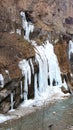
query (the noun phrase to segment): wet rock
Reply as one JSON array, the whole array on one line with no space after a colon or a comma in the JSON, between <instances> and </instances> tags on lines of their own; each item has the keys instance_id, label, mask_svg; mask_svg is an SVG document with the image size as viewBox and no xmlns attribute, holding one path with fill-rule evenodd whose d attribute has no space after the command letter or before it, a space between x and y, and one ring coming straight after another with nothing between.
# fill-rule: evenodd
<instances>
[{"instance_id":1,"label":"wet rock","mask_svg":"<svg viewBox=\"0 0 73 130\"><path fill-rule=\"evenodd\" d=\"M68 92L70 91L63 86L61 88L62 92L66 94L66 93L70 93Z\"/></svg>"},{"instance_id":2,"label":"wet rock","mask_svg":"<svg viewBox=\"0 0 73 130\"><path fill-rule=\"evenodd\" d=\"M66 41L59 41L58 43L54 45L54 49L57 56L60 68L61 72L65 74L65 73L69 73L70 71L70 67L67 53L67 49L68 45Z\"/></svg>"},{"instance_id":3,"label":"wet rock","mask_svg":"<svg viewBox=\"0 0 73 130\"><path fill-rule=\"evenodd\" d=\"M3 0L2 2L1 0L0 7L0 31L7 31L5 32L16 31L14 30L18 27L15 25L21 25L20 14L20 12L21 10L26 11L27 19L28 21L29 19L32 20L34 22L35 20L35 23L40 20L40 26L43 26L44 30L45 30L49 29L51 25L54 29L59 31L59 30L63 32L63 31L67 31L65 29L65 26L62 24L64 24L66 20L68 24L69 23L72 23L72 19L73 15L72 14L73 10L72 5L72 0L68 1L64 0L64 1L59 0L55 0L54 2L54 0L50 1L42 0L43 1L39 0L40 1L36 0L35 1L31 0L23 0L25 1L21 0L16 1L12 0L8 1L9 0ZM39 22L38 22L38 26L39 26ZM69 18L66 17L70 16L69 17Z\"/></svg>"},{"instance_id":4,"label":"wet rock","mask_svg":"<svg viewBox=\"0 0 73 130\"><path fill-rule=\"evenodd\" d=\"M65 23L68 24L73 24L73 18L71 17L69 17L65 19Z\"/></svg>"}]
</instances>

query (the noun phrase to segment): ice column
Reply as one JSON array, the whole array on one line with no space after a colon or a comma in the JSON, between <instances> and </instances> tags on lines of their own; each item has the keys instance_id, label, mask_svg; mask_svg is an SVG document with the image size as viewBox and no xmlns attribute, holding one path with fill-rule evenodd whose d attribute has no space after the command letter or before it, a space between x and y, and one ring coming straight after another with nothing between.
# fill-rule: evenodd
<instances>
[{"instance_id":1,"label":"ice column","mask_svg":"<svg viewBox=\"0 0 73 130\"><path fill-rule=\"evenodd\" d=\"M44 54L44 50L43 46L36 46L36 51L37 49L36 54L36 58L35 56L37 63L38 61L39 67L39 71L38 78L39 90L41 93L45 91L45 90L48 85L48 68L47 64L48 66L46 56Z\"/></svg>"},{"instance_id":2,"label":"ice column","mask_svg":"<svg viewBox=\"0 0 73 130\"><path fill-rule=\"evenodd\" d=\"M71 53L73 53L73 43L70 39L69 44L69 60L70 58Z\"/></svg>"},{"instance_id":3,"label":"ice column","mask_svg":"<svg viewBox=\"0 0 73 130\"><path fill-rule=\"evenodd\" d=\"M13 97L13 93L11 93L11 111L15 110L13 108L14 104Z\"/></svg>"},{"instance_id":4,"label":"ice column","mask_svg":"<svg viewBox=\"0 0 73 130\"><path fill-rule=\"evenodd\" d=\"M50 83L51 87L54 79L56 81L56 85L61 85L62 83L60 73L60 68L59 67L57 58L54 52L53 45L48 42L50 41L47 40L44 47L45 47L45 54L47 58L48 61L49 71Z\"/></svg>"},{"instance_id":5,"label":"ice column","mask_svg":"<svg viewBox=\"0 0 73 130\"><path fill-rule=\"evenodd\" d=\"M0 74L0 87L3 88L4 86L4 78L2 74Z\"/></svg>"},{"instance_id":6,"label":"ice column","mask_svg":"<svg viewBox=\"0 0 73 130\"><path fill-rule=\"evenodd\" d=\"M35 74L34 77L34 98L37 99L38 97L38 93L37 80L37 74Z\"/></svg>"},{"instance_id":7,"label":"ice column","mask_svg":"<svg viewBox=\"0 0 73 130\"><path fill-rule=\"evenodd\" d=\"M24 59L25 60L20 61L19 63L19 67L22 71L22 73L24 77L24 100L27 100L28 98L28 85L31 84L31 69L28 61Z\"/></svg>"},{"instance_id":8,"label":"ice column","mask_svg":"<svg viewBox=\"0 0 73 130\"><path fill-rule=\"evenodd\" d=\"M22 81L20 81L20 83L21 93L20 97L21 95L21 100L23 98L23 94L22 87Z\"/></svg>"},{"instance_id":9,"label":"ice column","mask_svg":"<svg viewBox=\"0 0 73 130\"><path fill-rule=\"evenodd\" d=\"M31 57L29 60L30 65L31 65L32 72L34 75L34 67Z\"/></svg>"}]
</instances>

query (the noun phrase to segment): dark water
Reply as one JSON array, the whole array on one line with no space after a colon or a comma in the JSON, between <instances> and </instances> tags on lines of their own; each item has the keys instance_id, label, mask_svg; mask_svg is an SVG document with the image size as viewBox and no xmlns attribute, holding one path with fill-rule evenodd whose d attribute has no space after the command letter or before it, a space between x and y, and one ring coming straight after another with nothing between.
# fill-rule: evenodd
<instances>
[{"instance_id":1,"label":"dark water","mask_svg":"<svg viewBox=\"0 0 73 130\"><path fill-rule=\"evenodd\" d=\"M52 104L45 106L41 109L37 109L36 107L36 111L32 113L27 116L22 117L19 119L6 122L8 123L0 124L0 130L73 130L73 125L72 127L73 123L73 98L72 96L68 98L63 100L58 101L54 104Z\"/></svg>"}]
</instances>

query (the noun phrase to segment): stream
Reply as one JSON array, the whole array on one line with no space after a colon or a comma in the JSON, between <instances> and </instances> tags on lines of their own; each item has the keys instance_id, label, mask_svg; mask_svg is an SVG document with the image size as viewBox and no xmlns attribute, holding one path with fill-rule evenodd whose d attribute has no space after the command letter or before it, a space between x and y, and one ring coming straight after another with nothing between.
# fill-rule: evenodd
<instances>
[{"instance_id":1,"label":"stream","mask_svg":"<svg viewBox=\"0 0 73 130\"><path fill-rule=\"evenodd\" d=\"M70 97L56 101L53 103L52 103L45 105L45 103L43 107L40 106L39 108L34 106L34 108L35 110L31 112L30 113L20 117L17 119L12 119L1 124L0 125L0 130L73 130L73 98L71 95Z\"/></svg>"}]
</instances>

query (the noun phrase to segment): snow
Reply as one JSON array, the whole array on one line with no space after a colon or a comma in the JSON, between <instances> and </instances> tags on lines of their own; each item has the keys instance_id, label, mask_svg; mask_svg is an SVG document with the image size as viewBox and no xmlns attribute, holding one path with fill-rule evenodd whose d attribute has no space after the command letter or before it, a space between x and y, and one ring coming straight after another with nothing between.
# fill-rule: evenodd
<instances>
[{"instance_id":1,"label":"snow","mask_svg":"<svg viewBox=\"0 0 73 130\"><path fill-rule=\"evenodd\" d=\"M3 114L0 114L0 123L2 123L6 121L14 118L13 116L7 116Z\"/></svg>"},{"instance_id":2,"label":"snow","mask_svg":"<svg viewBox=\"0 0 73 130\"><path fill-rule=\"evenodd\" d=\"M50 103L50 101L53 102L51 101L56 100L63 99L65 95L65 97L67 97L71 94L64 94L61 90L60 86L48 86L48 87L45 92L41 94L39 93L36 99L35 97L32 101L32 99L26 101L21 104L21 107L27 107L40 106L45 104L43 103L47 104L45 103ZM37 94L37 93L36 92L36 94Z\"/></svg>"},{"instance_id":3,"label":"snow","mask_svg":"<svg viewBox=\"0 0 73 130\"><path fill-rule=\"evenodd\" d=\"M21 35L21 29L16 29L16 33L20 35Z\"/></svg>"}]
</instances>

